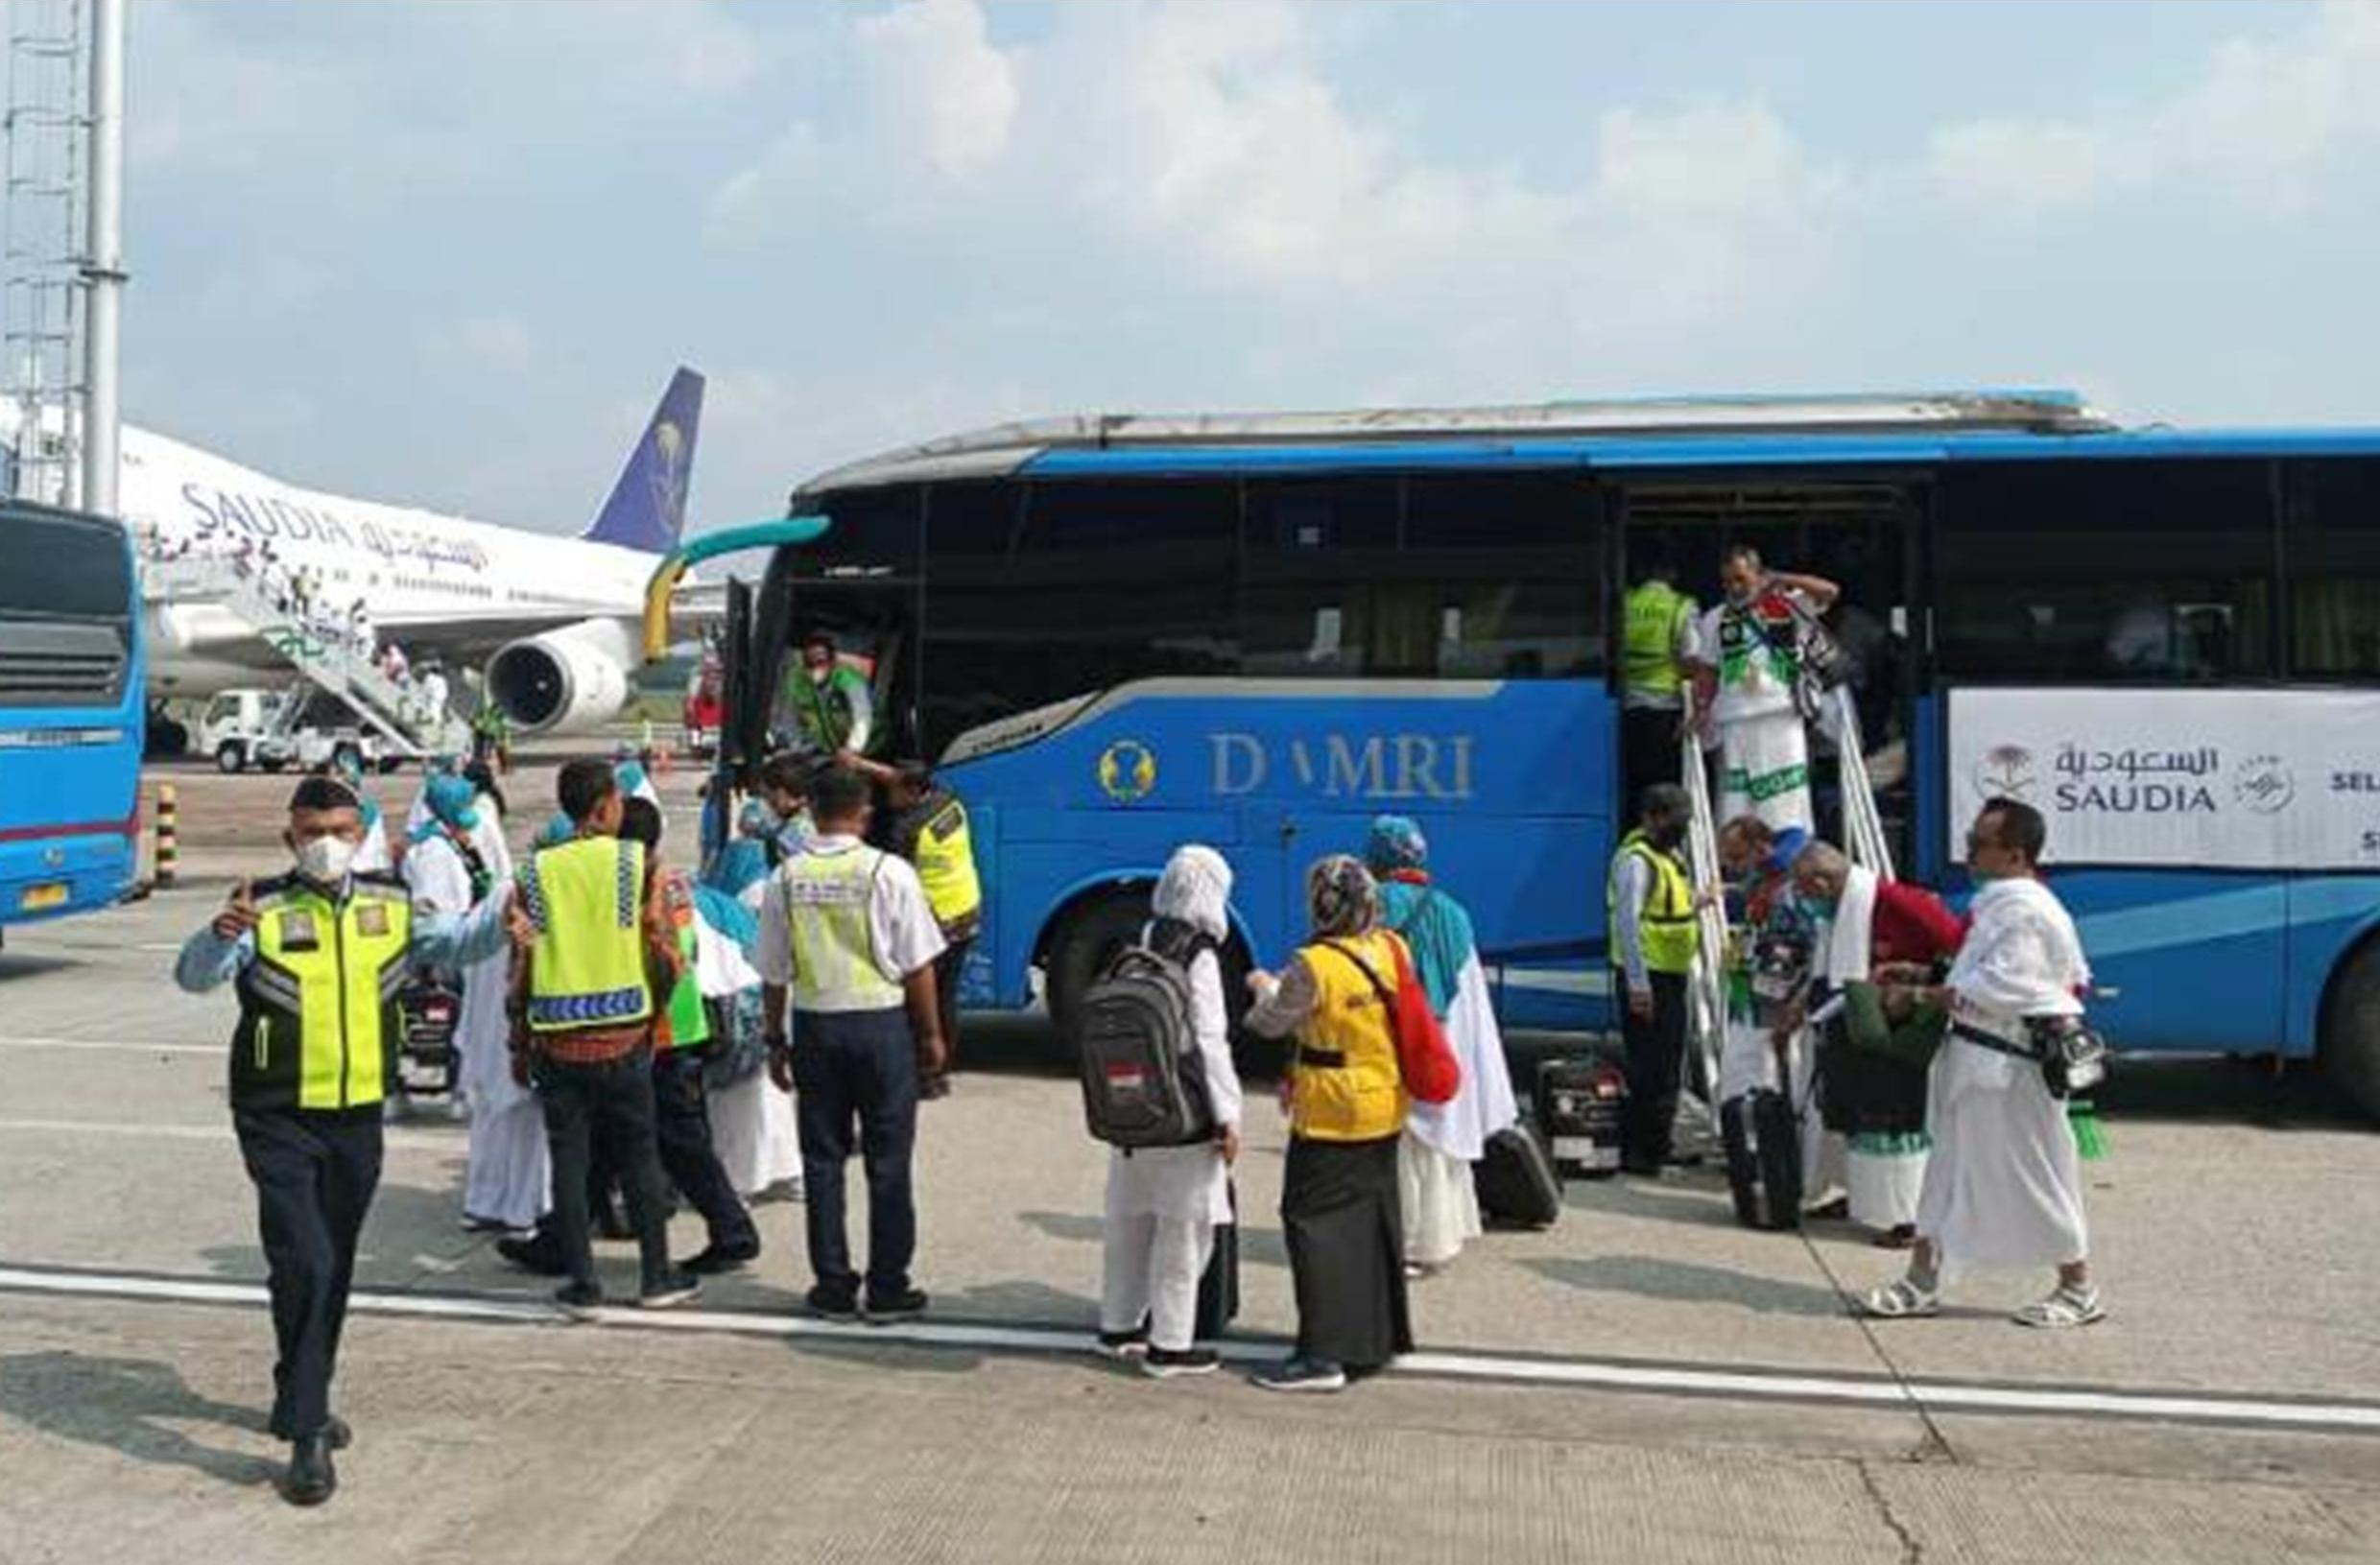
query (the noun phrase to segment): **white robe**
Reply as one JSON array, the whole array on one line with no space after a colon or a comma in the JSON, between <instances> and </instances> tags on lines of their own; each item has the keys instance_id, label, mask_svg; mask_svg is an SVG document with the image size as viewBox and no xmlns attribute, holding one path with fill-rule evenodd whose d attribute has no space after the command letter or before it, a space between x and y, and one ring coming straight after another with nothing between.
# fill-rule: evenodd
<instances>
[{"instance_id":1,"label":"white robe","mask_svg":"<svg viewBox=\"0 0 2380 1565\"><path fill-rule=\"evenodd\" d=\"M2079 1263L2089 1253L2078 1150L2064 1104L2051 1096L2037 1064L1962 1039L1953 1031L1935 1063L1929 1084L1928 1127L1935 1142L1916 1217L1918 1233L1938 1245L1943 1276L1980 1268L2030 1268ZM2078 1014L2089 973L2072 920L2044 885L2020 878L1988 884L1972 904L1972 925L1949 977L1955 1024L2017 1038L2025 1017Z\"/></svg>"},{"instance_id":2,"label":"white robe","mask_svg":"<svg viewBox=\"0 0 2380 1565\"><path fill-rule=\"evenodd\" d=\"M1103 1227L1102 1330L1129 1332L1148 1317L1152 1343L1171 1351L1191 1345L1200 1280L1210 1256L1216 1225L1232 1221L1226 1164L1212 1146L1109 1150ZM1228 1022L1218 958L1212 951L1201 951L1189 963L1193 1029L1216 1122L1235 1127L1241 1121L1244 1100L1228 1048Z\"/></svg>"},{"instance_id":3,"label":"white robe","mask_svg":"<svg viewBox=\"0 0 2380 1565\"><path fill-rule=\"evenodd\" d=\"M1464 965L1443 1026L1461 1070L1461 1085L1455 1098L1444 1104L1412 1103L1399 1148L1399 1183L1405 1260L1431 1267L1451 1263L1466 1241L1483 1233L1471 1165L1480 1160L1488 1138L1517 1122L1518 1109L1484 969L1474 953Z\"/></svg>"},{"instance_id":4,"label":"white robe","mask_svg":"<svg viewBox=\"0 0 2380 1565\"><path fill-rule=\"evenodd\" d=\"M506 950L466 968L456 1044L460 1054L459 1089L470 1111L463 1210L467 1218L495 1221L515 1229L532 1228L550 1204L550 1161L541 1112L533 1092L512 1079L507 1005L511 957ZM467 912L472 905L468 871L460 853L441 833L416 842L405 857L404 871L416 907L450 913ZM511 878L512 865L492 805L483 798L472 841L495 885Z\"/></svg>"},{"instance_id":5,"label":"white robe","mask_svg":"<svg viewBox=\"0 0 2380 1565\"><path fill-rule=\"evenodd\" d=\"M731 1185L748 1199L778 1184L798 1180L801 1171L797 1115L792 1096L775 1084L765 1066L734 1083L708 1093L707 1105L715 1150ZM705 997L727 998L761 984L761 977L741 947L717 932L707 921L697 919L697 982Z\"/></svg>"}]
</instances>

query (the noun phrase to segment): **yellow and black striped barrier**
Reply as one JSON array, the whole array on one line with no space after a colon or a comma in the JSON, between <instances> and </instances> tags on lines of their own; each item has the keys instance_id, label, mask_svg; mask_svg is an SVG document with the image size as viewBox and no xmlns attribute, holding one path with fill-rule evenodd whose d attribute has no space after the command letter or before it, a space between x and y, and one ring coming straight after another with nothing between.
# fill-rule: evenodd
<instances>
[{"instance_id":1,"label":"yellow and black striped barrier","mask_svg":"<svg viewBox=\"0 0 2380 1565\"><path fill-rule=\"evenodd\" d=\"M169 781L157 784L155 814L154 884L159 888L172 888L176 882L178 860L178 802L176 786Z\"/></svg>"}]
</instances>

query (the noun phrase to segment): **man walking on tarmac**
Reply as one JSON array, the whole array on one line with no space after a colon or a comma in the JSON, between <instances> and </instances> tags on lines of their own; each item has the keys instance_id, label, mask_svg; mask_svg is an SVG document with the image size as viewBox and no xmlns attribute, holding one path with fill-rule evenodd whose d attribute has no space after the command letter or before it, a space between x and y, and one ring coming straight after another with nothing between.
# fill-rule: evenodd
<instances>
[{"instance_id":1,"label":"man walking on tarmac","mask_svg":"<svg viewBox=\"0 0 2380 1565\"><path fill-rule=\"evenodd\" d=\"M1694 891L1679 854L1690 817L1689 798L1681 785L1662 782L1645 790L1638 827L1624 839L1612 862L1607 884L1607 925L1612 961L1620 980L1628 1089L1623 1107L1622 1161L1624 1170L1651 1177L1671 1158L1672 1128L1678 1105L1687 1024L1687 978L1700 944Z\"/></svg>"},{"instance_id":2,"label":"man walking on tarmac","mask_svg":"<svg viewBox=\"0 0 2380 1565\"><path fill-rule=\"evenodd\" d=\"M641 1255L641 1306L665 1309L696 1297L699 1279L669 1263L666 1195L657 1156L652 1057L657 995L667 996L677 984L678 944L647 864L645 844L618 836L625 801L612 766L599 759L566 763L558 780L559 800L575 835L535 851L519 870L519 901L535 937L522 956L515 994L524 1025L514 1034L516 1079L533 1080L543 1109L551 1151L554 1227L568 1279L556 1297L571 1315L584 1316L603 1304L589 1236L588 1164L598 1135L616 1160Z\"/></svg>"},{"instance_id":3,"label":"man walking on tarmac","mask_svg":"<svg viewBox=\"0 0 2380 1565\"><path fill-rule=\"evenodd\" d=\"M1677 565L1666 549L1655 543L1642 555L1639 580L1625 598L1623 658L1623 747L1627 800L1641 800L1645 790L1659 781L1678 781L1681 760L1680 740L1689 674L1686 659L1695 639L1698 608L1694 599L1677 589Z\"/></svg>"},{"instance_id":4,"label":"man walking on tarmac","mask_svg":"<svg viewBox=\"0 0 2380 1565\"><path fill-rule=\"evenodd\" d=\"M500 888L466 917L415 912L401 880L351 870L364 829L360 796L335 777L307 777L291 795L285 841L297 860L296 872L238 887L226 906L184 945L176 967L177 984L194 994L234 981L240 1011L231 1050L228 1096L242 1157L255 1192L277 1346L271 1431L293 1445L280 1491L293 1505L320 1505L337 1488L332 1453L349 1444L350 1429L329 1411L329 1392L360 1232L382 1169L382 1102L395 1074L400 1030L395 998L409 966L467 966L503 949L508 896Z\"/></svg>"},{"instance_id":5,"label":"man walking on tarmac","mask_svg":"<svg viewBox=\"0 0 2380 1565\"><path fill-rule=\"evenodd\" d=\"M870 814L869 782L859 771L840 764L819 774L809 793L816 836L770 882L761 906L755 964L763 977L763 1017L772 1075L780 1086L796 1093L806 1193L806 1237L815 1284L806 1296L811 1311L832 1320L860 1318L862 1276L852 1268L845 1230L845 1170L856 1141L868 1174L869 1212L865 1310L878 1321L916 1317L928 1304L909 1276L916 1238L911 1168L921 1072L939 1071L944 1058L934 966L945 944L916 872L908 864L865 843Z\"/></svg>"}]
</instances>

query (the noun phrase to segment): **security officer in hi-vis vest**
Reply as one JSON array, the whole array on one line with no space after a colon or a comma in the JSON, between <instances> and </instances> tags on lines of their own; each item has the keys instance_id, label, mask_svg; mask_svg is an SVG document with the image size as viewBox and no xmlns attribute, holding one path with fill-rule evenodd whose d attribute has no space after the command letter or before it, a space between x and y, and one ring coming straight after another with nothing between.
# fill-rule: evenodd
<instances>
[{"instance_id":1,"label":"security officer in hi-vis vest","mask_svg":"<svg viewBox=\"0 0 2380 1565\"><path fill-rule=\"evenodd\" d=\"M551 1154L554 1230L567 1279L556 1297L574 1316L588 1316L605 1302L590 1248L588 1166L598 1136L616 1165L641 1254L640 1306L655 1310L688 1302L699 1292L699 1279L669 1261L667 1194L658 1161L653 1063L656 1001L677 987L679 955L641 843L619 836L626 796L610 764L592 759L568 762L558 774L558 801L571 824L571 836L536 848L516 870L520 907L533 934L516 970L515 1075L535 1084L545 1118Z\"/></svg>"},{"instance_id":2,"label":"security officer in hi-vis vest","mask_svg":"<svg viewBox=\"0 0 2380 1565\"><path fill-rule=\"evenodd\" d=\"M881 844L914 865L946 945L935 967L943 1056L938 1068L921 1067L920 1096L929 1099L946 1096L959 1051L958 994L967 956L981 929L982 892L972 850L968 815L961 797L939 782L927 763L910 759L892 767L855 760L851 763L882 782L892 817Z\"/></svg>"},{"instance_id":3,"label":"security officer in hi-vis vest","mask_svg":"<svg viewBox=\"0 0 2380 1565\"><path fill-rule=\"evenodd\" d=\"M297 859L296 872L236 888L227 905L185 944L176 968L177 982L194 994L234 981L240 1010L229 1061L229 1101L244 1162L256 1191L277 1345L271 1430L294 1447L280 1491L295 1505L320 1504L337 1487L331 1453L348 1444L350 1430L329 1410L329 1390L360 1232L381 1171L383 1101L395 1077L400 1026L395 998L410 966L464 966L496 953L506 943L506 895L493 895L468 917L415 913L401 880L350 868L365 835L362 800L346 782L309 776L291 796L285 841Z\"/></svg>"},{"instance_id":4,"label":"security officer in hi-vis vest","mask_svg":"<svg viewBox=\"0 0 2380 1565\"><path fill-rule=\"evenodd\" d=\"M908 864L865 842L871 811L868 778L845 764L820 772L809 794L816 835L771 878L762 902L753 963L762 975L764 1030L774 1079L796 1094L806 1195L806 1239L816 1283L806 1297L811 1311L829 1319L880 1319L912 1318L925 1310L927 1297L911 1284L916 1224L911 1171L921 1073L932 1074L944 1061L934 967L944 942L916 873ZM869 1186L869 1248L864 1278L852 1265L845 1226L845 1169L855 1148L863 1155Z\"/></svg>"}]
</instances>

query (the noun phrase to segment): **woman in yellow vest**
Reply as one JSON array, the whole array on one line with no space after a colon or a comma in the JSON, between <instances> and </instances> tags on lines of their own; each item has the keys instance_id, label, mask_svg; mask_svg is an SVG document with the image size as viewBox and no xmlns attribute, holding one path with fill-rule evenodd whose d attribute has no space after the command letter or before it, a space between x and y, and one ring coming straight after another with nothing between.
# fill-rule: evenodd
<instances>
[{"instance_id":1,"label":"woman in yellow vest","mask_svg":"<svg viewBox=\"0 0 2380 1565\"><path fill-rule=\"evenodd\" d=\"M1261 1036L1295 1038L1285 1088L1291 1134L1280 1206L1299 1317L1296 1351L1288 1361L1254 1377L1268 1389L1334 1391L1413 1347L1402 1259L1397 1157L1408 1106L1398 1061L1392 1003L1400 966L1400 937L1379 927L1378 887L1360 861L1339 854L1316 863L1306 878L1312 937L1279 975L1251 974L1256 1000L1247 1024Z\"/></svg>"}]
</instances>

